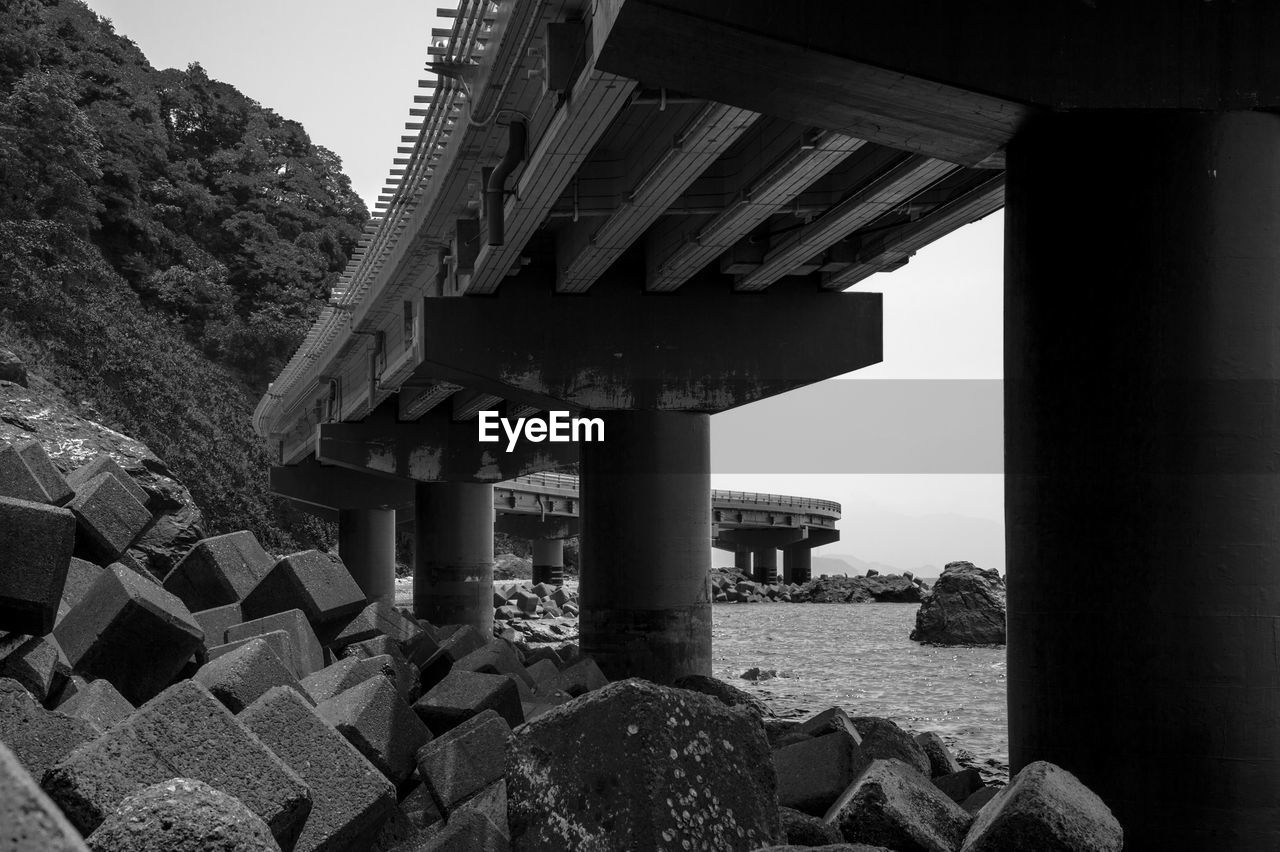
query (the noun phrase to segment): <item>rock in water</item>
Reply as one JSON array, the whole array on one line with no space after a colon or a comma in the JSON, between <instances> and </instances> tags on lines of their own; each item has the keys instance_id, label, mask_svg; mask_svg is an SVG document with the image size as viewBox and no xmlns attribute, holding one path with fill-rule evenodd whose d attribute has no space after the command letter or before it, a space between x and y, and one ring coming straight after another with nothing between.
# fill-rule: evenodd
<instances>
[{"instance_id":1,"label":"rock in water","mask_svg":"<svg viewBox=\"0 0 1280 852\"><path fill-rule=\"evenodd\" d=\"M1103 801L1069 772L1045 761L1038 761L1025 766L1003 790L996 794L979 812L965 840L961 852L1007 852L1011 850L1033 849L1048 852L1119 852L1123 846L1123 830Z\"/></svg>"},{"instance_id":2,"label":"rock in water","mask_svg":"<svg viewBox=\"0 0 1280 852\"><path fill-rule=\"evenodd\" d=\"M708 696L631 679L612 683L555 708L521 727L512 739L507 756L508 815L512 850L671 849L749 850L781 842L783 836L778 813L775 774L761 720L749 711L731 708Z\"/></svg>"},{"instance_id":3,"label":"rock in water","mask_svg":"<svg viewBox=\"0 0 1280 852\"><path fill-rule=\"evenodd\" d=\"M280 848L262 819L237 799L199 781L178 778L152 785L129 797L86 840L93 852L210 852L214 850L234 850L238 852L279 852Z\"/></svg>"},{"instance_id":4,"label":"rock in water","mask_svg":"<svg viewBox=\"0 0 1280 852\"><path fill-rule=\"evenodd\" d=\"M1006 644L1006 591L1004 579L994 570L981 569L969 562L949 562L929 594L925 597L917 614L916 627L909 636L912 640L935 645L981 645Z\"/></svg>"}]
</instances>

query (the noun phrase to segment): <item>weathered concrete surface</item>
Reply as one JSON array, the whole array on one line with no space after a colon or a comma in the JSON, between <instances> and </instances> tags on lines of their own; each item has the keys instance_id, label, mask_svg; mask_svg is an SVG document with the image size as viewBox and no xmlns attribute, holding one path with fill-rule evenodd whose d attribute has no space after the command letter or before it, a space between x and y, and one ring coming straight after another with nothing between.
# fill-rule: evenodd
<instances>
[{"instance_id":1,"label":"weathered concrete surface","mask_svg":"<svg viewBox=\"0 0 1280 852\"><path fill-rule=\"evenodd\" d=\"M837 825L848 842L884 845L892 849L910 852L955 852L971 822L970 815L936 789L928 779L900 760L875 760L832 806L824 817L824 821Z\"/></svg>"},{"instance_id":2,"label":"weathered concrete surface","mask_svg":"<svg viewBox=\"0 0 1280 852\"><path fill-rule=\"evenodd\" d=\"M41 784L77 828L88 834L129 796L144 788L175 776L202 781L237 798L266 822L281 847L290 850L311 808L310 793L301 779L267 748L203 687L185 680L167 689L123 721L62 759L44 777Z\"/></svg>"},{"instance_id":3,"label":"weathered concrete surface","mask_svg":"<svg viewBox=\"0 0 1280 852\"><path fill-rule=\"evenodd\" d=\"M86 595L103 571L102 567L83 559L73 557L69 564L63 589L61 600L68 608L76 605Z\"/></svg>"},{"instance_id":4,"label":"weathered concrete surface","mask_svg":"<svg viewBox=\"0 0 1280 852\"><path fill-rule=\"evenodd\" d=\"M926 779L930 777L931 765L928 757L918 743L895 723L887 718L869 717L852 717L851 721L861 738L862 750L871 757L877 759L897 759L903 761Z\"/></svg>"},{"instance_id":5,"label":"weathered concrete surface","mask_svg":"<svg viewBox=\"0 0 1280 852\"><path fill-rule=\"evenodd\" d=\"M255 638L228 653L211 660L199 669L191 679L206 688L233 713L239 713L274 687L290 688L301 696L306 694L300 684L264 638ZM310 702L309 695L304 701Z\"/></svg>"},{"instance_id":6,"label":"weathered concrete surface","mask_svg":"<svg viewBox=\"0 0 1280 852\"><path fill-rule=\"evenodd\" d=\"M1068 771L1044 761L1036 761L1024 767L1003 790L994 796L979 812L964 842L961 852L1006 852L1019 849L1034 849L1046 852L1119 852L1124 844L1124 831L1104 802Z\"/></svg>"},{"instance_id":7,"label":"weathered concrete surface","mask_svg":"<svg viewBox=\"0 0 1280 852\"><path fill-rule=\"evenodd\" d=\"M302 678L325 667L324 651L304 613L298 609L291 609L245 622L227 628L226 639L228 643L280 630L287 631L293 643L294 657L289 663L296 677Z\"/></svg>"},{"instance_id":8,"label":"weathered concrete surface","mask_svg":"<svg viewBox=\"0 0 1280 852\"><path fill-rule=\"evenodd\" d=\"M312 550L287 555L279 559L267 574L241 602L246 618L258 618L296 608L301 609L318 634L328 625L339 623L359 613L368 603L358 585L338 557Z\"/></svg>"},{"instance_id":9,"label":"weathered concrete surface","mask_svg":"<svg viewBox=\"0 0 1280 852\"><path fill-rule=\"evenodd\" d=\"M463 802L504 777L506 756L512 730L503 718L493 710L487 710L444 733L419 749L416 758L419 775L437 804L448 814Z\"/></svg>"},{"instance_id":10,"label":"weathered concrete surface","mask_svg":"<svg viewBox=\"0 0 1280 852\"><path fill-rule=\"evenodd\" d=\"M65 505L72 497L74 493L67 481L53 463L38 440L29 440L16 443L14 448L45 495L44 502L58 506Z\"/></svg>"},{"instance_id":11,"label":"weathered concrete surface","mask_svg":"<svg viewBox=\"0 0 1280 852\"><path fill-rule=\"evenodd\" d=\"M82 485L67 506L76 517L78 526L77 551L101 564L119 559L151 521L151 513L110 473L102 473Z\"/></svg>"},{"instance_id":12,"label":"weathered concrete surface","mask_svg":"<svg viewBox=\"0 0 1280 852\"><path fill-rule=\"evenodd\" d=\"M785 806L780 806L779 813L786 842L798 847L811 848L843 843L843 838L837 826L826 823L820 818Z\"/></svg>"},{"instance_id":13,"label":"weathered concrete surface","mask_svg":"<svg viewBox=\"0 0 1280 852\"><path fill-rule=\"evenodd\" d=\"M77 690L76 694L57 707L58 712L83 720L99 731L104 731L133 713L136 708L116 690L110 682L102 678L89 683Z\"/></svg>"},{"instance_id":14,"label":"weathered concrete surface","mask_svg":"<svg viewBox=\"0 0 1280 852\"><path fill-rule=\"evenodd\" d=\"M12 749L15 756L33 777L41 778L46 770L79 746L97 737L99 731L84 720L55 711L46 710L15 680L0 678L0 741Z\"/></svg>"},{"instance_id":15,"label":"weathered concrete surface","mask_svg":"<svg viewBox=\"0 0 1280 852\"><path fill-rule=\"evenodd\" d=\"M949 798L958 803L963 803L972 795L984 787L980 771L975 766L952 773L932 778L932 783Z\"/></svg>"},{"instance_id":16,"label":"weathered concrete surface","mask_svg":"<svg viewBox=\"0 0 1280 852\"><path fill-rule=\"evenodd\" d=\"M104 473L111 473L139 504L147 506L150 499L148 493L109 455L104 453L96 456L89 462L77 468L67 475L66 482L73 489L77 491L91 480Z\"/></svg>"},{"instance_id":17,"label":"weathered concrete surface","mask_svg":"<svg viewBox=\"0 0 1280 852\"><path fill-rule=\"evenodd\" d=\"M776 750L773 755L776 773L779 804L815 816L822 816L871 762L872 758L863 748L856 734L845 731L831 731L822 735Z\"/></svg>"},{"instance_id":18,"label":"weathered concrete surface","mask_svg":"<svg viewBox=\"0 0 1280 852\"><path fill-rule=\"evenodd\" d=\"M513 727L525 721L515 677L508 675L487 674L459 670L453 671L414 703L413 709L437 736L488 709L495 710Z\"/></svg>"},{"instance_id":19,"label":"weathered concrete surface","mask_svg":"<svg viewBox=\"0 0 1280 852\"><path fill-rule=\"evenodd\" d=\"M914 739L924 752L930 763L929 777L935 778L959 772L962 768L940 737L935 732L925 732L914 735Z\"/></svg>"},{"instance_id":20,"label":"weathered concrete surface","mask_svg":"<svg viewBox=\"0 0 1280 852\"><path fill-rule=\"evenodd\" d=\"M0 848L7 852L86 852L86 847L75 829L43 791L6 745L0 740Z\"/></svg>"},{"instance_id":21,"label":"weathered concrete surface","mask_svg":"<svg viewBox=\"0 0 1280 852\"><path fill-rule=\"evenodd\" d=\"M1005 581L997 571L978 568L972 562L948 562L942 574L924 599L917 613L916 625L910 636L912 640L935 645L971 645L1006 644L1006 594Z\"/></svg>"},{"instance_id":22,"label":"weathered concrete surface","mask_svg":"<svg viewBox=\"0 0 1280 852\"><path fill-rule=\"evenodd\" d=\"M293 770L311 788L312 808L295 847L295 852L342 852L359 849L390 815L396 804L395 787L351 743L329 725L304 699L288 688L277 687L268 691L240 714L238 719Z\"/></svg>"},{"instance_id":23,"label":"weathered concrete surface","mask_svg":"<svg viewBox=\"0 0 1280 852\"><path fill-rule=\"evenodd\" d=\"M260 545L254 535L246 530L203 539L190 550L164 579L164 588L177 596L193 611L204 610L241 602L270 572L275 562Z\"/></svg>"},{"instance_id":24,"label":"weathered concrete surface","mask_svg":"<svg viewBox=\"0 0 1280 852\"><path fill-rule=\"evenodd\" d=\"M0 662L0 677L12 678L20 683L43 705L52 706L54 700L62 691L71 674L69 663L53 636L35 636L27 639L4 655Z\"/></svg>"},{"instance_id":25,"label":"weathered concrete surface","mask_svg":"<svg viewBox=\"0 0 1280 852\"><path fill-rule=\"evenodd\" d=\"M149 700L168 684L202 645L203 633L181 601L158 586L117 563L106 569L83 600L69 611L53 631L75 672L90 678L108 678L131 703L139 704Z\"/></svg>"},{"instance_id":26,"label":"weathered concrete surface","mask_svg":"<svg viewBox=\"0 0 1280 852\"><path fill-rule=\"evenodd\" d=\"M239 602L202 610L193 610L192 615L205 634L204 644L208 649L225 643L227 629L244 622L243 614Z\"/></svg>"},{"instance_id":27,"label":"weathered concrete surface","mask_svg":"<svg viewBox=\"0 0 1280 852\"><path fill-rule=\"evenodd\" d=\"M236 798L197 780L174 778L150 786L126 798L86 840L92 852L215 852L220 849L238 852L279 852L280 847L261 818Z\"/></svg>"},{"instance_id":28,"label":"weathered concrete surface","mask_svg":"<svg viewBox=\"0 0 1280 852\"><path fill-rule=\"evenodd\" d=\"M321 703L317 708L319 715L342 734L376 767L397 786L405 784L416 767L415 756L418 750L432 739L432 733L400 696L388 678L374 676Z\"/></svg>"},{"instance_id":29,"label":"weathered concrete surface","mask_svg":"<svg viewBox=\"0 0 1280 852\"><path fill-rule=\"evenodd\" d=\"M681 847L746 850L782 840L773 767L761 722L747 711L732 709L707 696L633 679L613 683L550 711L525 725L512 739L507 760L508 807L513 850Z\"/></svg>"},{"instance_id":30,"label":"weathered concrete surface","mask_svg":"<svg viewBox=\"0 0 1280 852\"><path fill-rule=\"evenodd\" d=\"M713 677L694 674L679 678L672 684L676 687L701 693L713 697L730 707L746 707L762 717L771 717L775 715L764 702L752 695L732 685Z\"/></svg>"},{"instance_id":31,"label":"weathered concrete surface","mask_svg":"<svg viewBox=\"0 0 1280 852\"><path fill-rule=\"evenodd\" d=\"M5 533L0 539L0 629L35 635L48 634L53 628L75 542L76 520L70 511L31 501L0 497L0 527Z\"/></svg>"}]
</instances>

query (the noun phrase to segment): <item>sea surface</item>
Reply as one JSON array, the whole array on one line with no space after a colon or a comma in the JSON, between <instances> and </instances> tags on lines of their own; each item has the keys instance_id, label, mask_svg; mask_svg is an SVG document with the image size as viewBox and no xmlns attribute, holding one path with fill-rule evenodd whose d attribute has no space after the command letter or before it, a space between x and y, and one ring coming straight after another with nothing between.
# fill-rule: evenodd
<instances>
[{"instance_id":1,"label":"sea surface","mask_svg":"<svg viewBox=\"0 0 1280 852\"><path fill-rule=\"evenodd\" d=\"M908 639L918 608L917 604L716 604L713 609L713 675L760 697L781 717L803 717L837 704L851 714L888 717L907 730L938 732L953 750L967 750L987 778L1007 778L1006 662L1004 648L948 648L924 646ZM740 677L752 667L779 672L779 677L753 682Z\"/></svg>"}]
</instances>

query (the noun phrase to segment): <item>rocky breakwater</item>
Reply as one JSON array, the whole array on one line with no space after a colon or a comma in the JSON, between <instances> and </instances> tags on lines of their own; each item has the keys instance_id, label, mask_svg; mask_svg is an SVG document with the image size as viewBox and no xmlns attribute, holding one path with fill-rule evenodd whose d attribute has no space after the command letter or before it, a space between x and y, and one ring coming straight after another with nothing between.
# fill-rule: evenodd
<instances>
[{"instance_id":1,"label":"rocky breakwater","mask_svg":"<svg viewBox=\"0 0 1280 852\"><path fill-rule=\"evenodd\" d=\"M980 568L967 561L947 563L942 574L924 598L917 614L916 625L910 636L912 640L935 645L1001 645L1006 643L1006 589L1004 579L994 570Z\"/></svg>"},{"instance_id":2,"label":"rocky breakwater","mask_svg":"<svg viewBox=\"0 0 1280 852\"><path fill-rule=\"evenodd\" d=\"M863 577L825 576L802 583L758 583L731 569L715 569L712 574L712 594L714 602L757 603L865 603L874 602L919 603L930 587L910 573L882 575L872 569Z\"/></svg>"},{"instance_id":3,"label":"rocky breakwater","mask_svg":"<svg viewBox=\"0 0 1280 852\"><path fill-rule=\"evenodd\" d=\"M495 612L495 633L510 641L541 642L566 642L578 638L578 615L579 609L577 592L565 586L542 583L534 584L526 581L512 584L496 584L493 593Z\"/></svg>"}]
</instances>

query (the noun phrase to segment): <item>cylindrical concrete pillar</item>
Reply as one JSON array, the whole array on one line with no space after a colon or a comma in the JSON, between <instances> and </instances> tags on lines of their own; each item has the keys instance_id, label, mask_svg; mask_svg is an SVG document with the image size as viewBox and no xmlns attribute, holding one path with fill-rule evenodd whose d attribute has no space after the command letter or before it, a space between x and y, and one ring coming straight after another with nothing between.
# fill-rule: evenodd
<instances>
[{"instance_id":1,"label":"cylindrical concrete pillar","mask_svg":"<svg viewBox=\"0 0 1280 852\"><path fill-rule=\"evenodd\" d=\"M472 483L419 483L415 490L414 613L434 624L471 624L486 638L493 633L493 534L494 514L492 485Z\"/></svg>"},{"instance_id":2,"label":"cylindrical concrete pillar","mask_svg":"<svg viewBox=\"0 0 1280 852\"><path fill-rule=\"evenodd\" d=\"M807 582L811 577L811 548L805 545L795 545L783 549L783 581L789 584L793 583L800 584Z\"/></svg>"},{"instance_id":3,"label":"cylindrical concrete pillar","mask_svg":"<svg viewBox=\"0 0 1280 852\"><path fill-rule=\"evenodd\" d=\"M750 550L742 549L744 550L736 550L734 554L734 565L735 569L749 579L752 575L752 555Z\"/></svg>"},{"instance_id":4,"label":"cylindrical concrete pillar","mask_svg":"<svg viewBox=\"0 0 1280 852\"><path fill-rule=\"evenodd\" d=\"M777 582L778 551L776 547L768 546L752 550L753 572L753 580L758 583L772 584Z\"/></svg>"},{"instance_id":5,"label":"cylindrical concrete pillar","mask_svg":"<svg viewBox=\"0 0 1280 852\"><path fill-rule=\"evenodd\" d=\"M395 587L395 509L355 509L339 511L339 556L368 599L394 604Z\"/></svg>"},{"instance_id":6,"label":"cylindrical concrete pillar","mask_svg":"<svg viewBox=\"0 0 1280 852\"><path fill-rule=\"evenodd\" d=\"M1271 113L1153 112L1061 113L1031 119L1009 146L1006 225L1005 388L1009 731L1012 769L1043 758L1069 769L1106 801L1125 827L1125 849L1280 849L1280 522L1280 138L1280 117Z\"/></svg>"},{"instance_id":7,"label":"cylindrical concrete pillar","mask_svg":"<svg viewBox=\"0 0 1280 852\"><path fill-rule=\"evenodd\" d=\"M534 583L546 583L552 585L564 585L564 569L563 540L557 539L533 539L532 544L532 578Z\"/></svg>"},{"instance_id":8,"label":"cylindrical concrete pillar","mask_svg":"<svg viewBox=\"0 0 1280 852\"><path fill-rule=\"evenodd\" d=\"M638 676L666 684L685 674L711 674L711 605L709 575L711 563L710 447L709 415L683 412L627 411L591 414L605 418L604 441L581 444L580 469L581 525L580 632L582 649L593 656L610 679Z\"/></svg>"}]
</instances>

